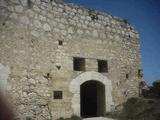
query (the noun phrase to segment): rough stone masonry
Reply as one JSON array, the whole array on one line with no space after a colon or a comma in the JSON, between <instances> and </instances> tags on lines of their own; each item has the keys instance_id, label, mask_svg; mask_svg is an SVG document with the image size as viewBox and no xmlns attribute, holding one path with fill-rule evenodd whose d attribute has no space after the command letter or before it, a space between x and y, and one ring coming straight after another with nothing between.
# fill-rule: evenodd
<instances>
[{"instance_id":1,"label":"rough stone masonry","mask_svg":"<svg viewBox=\"0 0 160 120\"><path fill-rule=\"evenodd\" d=\"M11 101L14 107L17 120L54 120L60 117L69 117L74 114L80 116L101 116L107 112L119 109L122 103L128 99L126 98L137 96L139 95L139 84L142 80L141 74L140 49L139 35L135 28L125 20L106 13L97 12L97 10L87 9L77 5L64 3L63 0L0 0L0 78L1 88L5 93L9 95ZM84 108L88 108L86 112Z\"/></svg>"}]
</instances>

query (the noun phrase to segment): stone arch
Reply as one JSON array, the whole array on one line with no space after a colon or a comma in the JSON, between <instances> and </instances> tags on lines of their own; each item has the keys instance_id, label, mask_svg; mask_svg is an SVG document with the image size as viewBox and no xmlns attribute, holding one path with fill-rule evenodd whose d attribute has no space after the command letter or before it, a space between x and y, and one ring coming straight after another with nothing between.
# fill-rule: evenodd
<instances>
[{"instance_id":1,"label":"stone arch","mask_svg":"<svg viewBox=\"0 0 160 120\"><path fill-rule=\"evenodd\" d=\"M112 97L112 85L111 80L110 80L105 76L100 73L92 71L90 72L85 72L81 74L77 77L71 81L69 88L71 93L73 93L72 102L71 100L72 105L73 113L80 116L80 88L81 84L83 84L85 82L92 80L97 81L103 84L104 84L105 88L105 103L106 107L105 105L106 112L112 111L111 110L111 108L113 104Z\"/></svg>"}]
</instances>

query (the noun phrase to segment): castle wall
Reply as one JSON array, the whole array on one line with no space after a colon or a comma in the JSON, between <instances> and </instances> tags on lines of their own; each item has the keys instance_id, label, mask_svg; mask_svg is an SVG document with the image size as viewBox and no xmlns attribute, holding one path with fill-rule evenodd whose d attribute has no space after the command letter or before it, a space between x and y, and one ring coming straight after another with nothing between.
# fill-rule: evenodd
<instances>
[{"instance_id":1,"label":"castle wall","mask_svg":"<svg viewBox=\"0 0 160 120\"><path fill-rule=\"evenodd\" d=\"M55 1L43 0L0 0L0 64L9 66L10 72L6 89L11 97L11 101L15 106L16 116L22 120L29 118L43 120L55 119L62 116L67 117L71 116L74 112L72 108L72 100L73 94L69 89L72 80L84 72L82 71L73 71L73 57L78 57L85 58L86 62L86 71L94 71L98 73L97 60L108 60L108 73L101 73L111 80L113 89L112 94L113 102L115 107L121 104L129 97L138 96L138 85L141 80L138 76L138 71L140 68L140 51L139 35L132 25L130 25L127 21L117 17L115 17L105 13L101 13L90 9L83 8L77 5L62 3L64 2L56 3ZM53 91L59 91L57 90L63 91L63 100L57 100L53 99ZM63 45L58 45L61 40ZM127 73L130 78L125 78Z\"/></svg>"}]
</instances>

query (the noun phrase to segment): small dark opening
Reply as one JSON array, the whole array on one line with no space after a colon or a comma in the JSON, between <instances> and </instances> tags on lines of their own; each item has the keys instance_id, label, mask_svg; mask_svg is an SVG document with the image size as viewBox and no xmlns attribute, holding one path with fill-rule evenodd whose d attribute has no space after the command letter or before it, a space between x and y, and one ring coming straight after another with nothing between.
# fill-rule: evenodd
<instances>
[{"instance_id":1,"label":"small dark opening","mask_svg":"<svg viewBox=\"0 0 160 120\"><path fill-rule=\"evenodd\" d=\"M59 71L61 68L61 66L56 66Z\"/></svg>"},{"instance_id":2,"label":"small dark opening","mask_svg":"<svg viewBox=\"0 0 160 120\"><path fill-rule=\"evenodd\" d=\"M126 79L130 78L129 77L129 74L126 74Z\"/></svg>"},{"instance_id":3,"label":"small dark opening","mask_svg":"<svg viewBox=\"0 0 160 120\"><path fill-rule=\"evenodd\" d=\"M63 41L60 40L58 41L59 45L63 46L61 45L63 45Z\"/></svg>"},{"instance_id":4,"label":"small dark opening","mask_svg":"<svg viewBox=\"0 0 160 120\"><path fill-rule=\"evenodd\" d=\"M128 22L128 20L126 19L124 19L124 23L127 24Z\"/></svg>"},{"instance_id":5,"label":"small dark opening","mask_svg":"<svg viewBox=\"0 0 160 120\"><path fill-rule=\"evenodd\" d=\"M50 73L47 73L47 74L43 76L47 79L51 78L50 77Z\"/></svg>"},{"instance_id":6,"label":"small dark opening","mask_svg":"<svg viewBox=\"0 0 160 120\"><path fill-rule=\"evenodd\" d=\"M20 39L24 39L21 35Z\"/></svg>"},{"instance_id":7,"label":"small dark opening","mask_svg":"<svg viewBox=\"0 0 160 120\"><path fill-rule=\"evenodd\" d=\"M94 15L91 15L91 19L94 20L98 20L98 17Z\"/></svg>"},{"instance_id":8,"label":"small dark opening","mask_svg":"<svg viewBox=\"0 0 160 120\"><path fill-rule=\"evenodd\" d=\"M28 7L30 8L34 5L33 4L31 0L27 0Z\"/></svg>"},{"instance_id":9,"label":"small dark opening","mask_svg":"<svg viewBox=\"0 0 160 120\"><path fill-rule=\"evenodd\" d=\"M85 71L85 59L83 58L73 58L73 69L76 71Z\"/></svg>"},{"instance_id":10,"label":"small dark opening","mask_svg":"<svg viewBox=\"0 0 160 120\"><path fill-rule=\"evenodd\" d=\"M104 85L98 82L94 81L90 80L92 81L89 81L85 83L83 83L80 87L80 96L81 100L80 98L81 112L81 117L85 118L90 117L94 117L103 116L105 112L105 89Z\"/></svg>"},{"instance_id":11,"label":"small dark opening","mask_svg":"<svg viewBox=\"0 0 160 120\"><path fill-rule=\"evenodd\" d=\"M32 120L32 118L30 117L26 117L26 120Z\"/></svg>"},{"instance_id":12,"label":"small dark opening","mask_svg":"<svg viewBox=\"0 0 160 120\"><path fill-rule=\"evenodd\" d=\"M5 26L5 22L3 22L2 25Z\"/></svg>"},{"instance_id":13,"label":"small dark opening","mask_svg":"<svg viewBox=\"0 0 160 120\"><path fill-rule=\"evenodd\" d=\"M138 69L138 76L139 78L143 77L142 70L140 69Z\"/></svg>"},{"instance_id":14,"label":"small dark opening","mask_svg":"<svg viewBox=\"0 0 160 120\"><path fill-rule=\"evenodd\" d=\"M127 95L127 91L125 91L122 93L126 96Z\"/></svg>"},{"instance_id":15,"label":"small dark opening","mask_svg":"<svg viewBox=\"0 0 160 120\"><path fill-rule=\"evenodd\" d=\"M90 9L89 12L89 16L90 16L92 20L98 20L98 16L96 12L94 11L96 10Z\"/></svg>"},{"instance_id":16,"label":"small dark opening","mask_svg":"<svg viewBox=\"0 0 160 120\"><path fill-rule=\"evenodd\" d=\"M131 38L130 34L129 37L130 38Z\"/></svg>"},{"instance_id":17,"label":"small dark opening","mask_svg":"<svg viewBox=\"0 0 160 120\"><path fill-rule=\"evenodd\" d=\"M98 72L108 72L108 62L105 60L98 60Z\"/></svg>"},{"instance_id":18,"label":"small dark opening","mask_svg":"<svg viewBox=\"0 0 160 120\"><path fill-rule=\"evenodd\" d=\"M61 91L54 91L54 99L62 99L63 97L63 92Z\"/></svg>"}]
</instances>

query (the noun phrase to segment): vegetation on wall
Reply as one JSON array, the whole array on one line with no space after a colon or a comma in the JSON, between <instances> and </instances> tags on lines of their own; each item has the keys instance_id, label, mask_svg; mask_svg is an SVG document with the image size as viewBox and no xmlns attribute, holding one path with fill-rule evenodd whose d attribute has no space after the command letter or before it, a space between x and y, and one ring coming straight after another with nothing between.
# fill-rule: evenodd
<instances>
[{"instance_id":1,"label":"vegetation on wall","mask_svg":"<svg viewBox=\"0 0 160 120\"><path fill-rule=\"evenodd\" d=\"M148 89L143 89L142 91L143 97L148 98L159 99L160 97L160 80L156 80L158 81L153 82L152 86L149 86Z\"/></svg>"}]
</instances>

